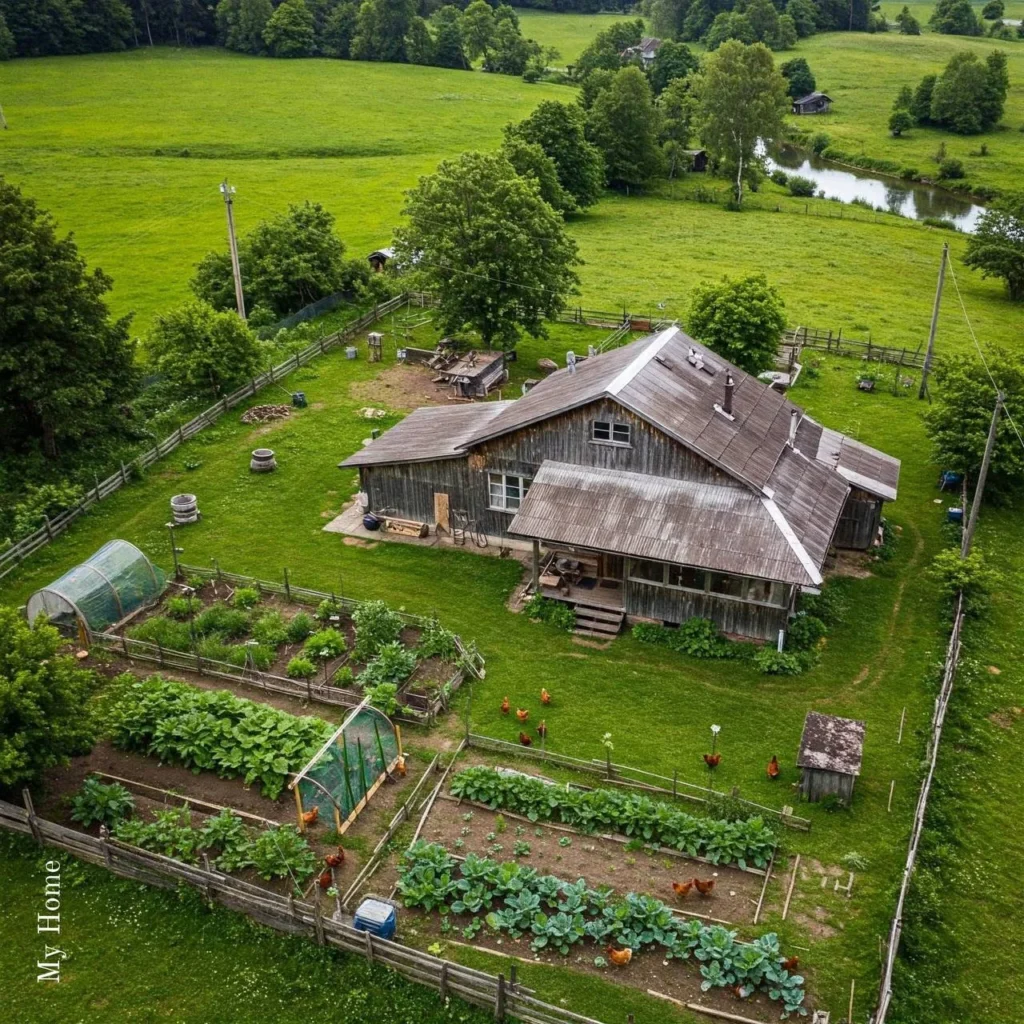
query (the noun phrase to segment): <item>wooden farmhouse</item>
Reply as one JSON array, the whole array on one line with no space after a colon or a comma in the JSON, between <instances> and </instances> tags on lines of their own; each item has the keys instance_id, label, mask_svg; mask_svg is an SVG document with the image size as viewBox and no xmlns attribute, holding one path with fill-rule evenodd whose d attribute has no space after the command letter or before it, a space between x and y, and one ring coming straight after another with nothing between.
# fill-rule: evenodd
<instances>
[{"instance_id":1,"label":"wooden farmhouse","mask_svg":"<svg viewBox=\"0 0 1024 1024\"><path fill-rule=\"evenodd\" d=\"M662 39L654 37L643 37L640 43L629 47L621 52L620 58L625 64L638 59L644 68L650 67L662 45Z\"/></svg>"},{"instance_id":2,"label":"wooden farmhouse","mask_svg":"<svg viewBox=\"0 0 1024 1024\"><path fill-rule=\"evenodd\" d=\"M829 113L833 101L826 94L819 92L813 92L805 96L792 101L792 110L793 114L816 114Z\"/></svg>"},{"instance_id":3,"label":"wooden farmhouse","mask_svg":"<svg viewBox=\"0 0 1024 1024\"><path fill-rule=\"evenodd\" d=\"M899 461L818 424L771 387L722 360L675 326L553 373L517 400L421 408L340 464L358 469L369 507L428 522L442 533L452 531L449 516L462 509L477 530L506 544L533 548L532 588L576 607L578 618L590 608L619 626L625 616L679 624L696 615L712 619L727 633L774 642L786 627L800 590L817 590L831 546L866 548L876 539L883 502L896 499Z\"/></svg>"},{"instance_id":4,"label":"wooden farmhouse","mask_svg":"<svg viewBox=\"0 0 1024 1024\"><path fill-rule=\"evenodd\" d=\"M865 731L865 722L810 711L806 717L796 765L802 769L800 792L811 802L817 802L829 795L835 796L847 807L852 799L855 779L861 772Z\"/></svg>"}]
</instances>

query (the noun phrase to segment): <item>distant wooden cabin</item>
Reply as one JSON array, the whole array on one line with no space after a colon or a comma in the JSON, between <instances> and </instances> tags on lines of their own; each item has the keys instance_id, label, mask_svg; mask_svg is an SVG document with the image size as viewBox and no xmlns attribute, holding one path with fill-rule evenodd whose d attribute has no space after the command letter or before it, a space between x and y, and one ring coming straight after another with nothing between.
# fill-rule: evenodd
<instances>
[{"instance_id":1,"label":"distant wooden cabin","mask_svg":"<svg viewBox=\"0 0 1024 1024\"><path fill-rule=\"evenodd\" d=\"M692 172L702 173L707 170L708 162L708 156L706 150L702 149L686 150L684 152L689 162L689 170Z\"/></svg>"},{"instance_id":2,"label":"distant wooden cabin","mask_svg":"<svg viewBox=\"0 0 1024 1024\"><path fill-rule=\"evenodd\" d=\"M392 248L383 248L373 252L367 257L373 271L378 273L384 270L388 261L394 258L396 251Z\"/></svg>"},{"instance_id":3,"label":"distant wooden cabin","mask_svg":"<svg viewBox=\"0 0 1024 1024\"><path fill-rule=\"evenodd\" d=\"M816 91L792 101L792 113L797 114L821 114L830 112L832 101L826 94Z\"/></svg>"},{"instance_id":4,"label":"distant wooden cabin","mask_svg":"<svg viewBox=\"0 0 1024 1024\"><path fill-rule=\"evenodd\" d=\"M625 617L678 624L696 616L710 618L726 633L774 642L786 628L800 590L816 591L823 582L822 569L833 543L846 538L868 547L883 502L896 499L899 461L820 425L775 390L720 358L674 326L552 373L516 400L418 410L340 464L357 468L369 505L450 530L435 514L435 508L464 509L480 533L533 549L532 589L577 608L577 622L591 614L619 626Z\"/></svg>"},{"instance_id":5,"label":"distant wooden cabin","mask_svg":"<svg viewBox=\"0 0 1024 1024\"><path fill-rule=\"evenodd\" d=\"M662 39L654 37L643 37L639 44L627 48L619 54L624 64L638 59L644 68L650 67L662 45Z\"/></svg>"},{"instance_id":6,"label":"distant wooden cabin","mask_svg":"<svg viewBox=\"0 0 1024 1024\"><path fill-rule=\"evenodd\" d=\"M845 807L852 801L855 778L861 773L865 729L865 722L818 713L811 711L806 717L796 765L803 770L799 787L802 794L811 802L817 802L829 795L836 795Z\"/></svg>"}]
</instances>

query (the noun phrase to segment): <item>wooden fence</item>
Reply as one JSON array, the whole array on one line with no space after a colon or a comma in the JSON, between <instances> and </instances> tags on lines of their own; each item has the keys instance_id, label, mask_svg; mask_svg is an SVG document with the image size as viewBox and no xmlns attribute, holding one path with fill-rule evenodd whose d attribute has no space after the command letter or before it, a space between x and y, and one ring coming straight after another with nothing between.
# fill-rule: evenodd
<instances>
[{"instance_id":1,"label":"wooden fence","mask_svg":"<svg viewBox=\"0 0 1024 1024\"><path fill-rule=\"evenodd\" d=\"M529 1024L601 1024L595 1020L542 1001L516 982L514 966L508 981L503 974L491 975L355 929L338 911L321 905L320 886L313 886L314 902L278 894L204 866L190 865L101 836L97 838L36 817L26 791L25 809L0 800L0 828L33 836L39 844L63 849L80 859L104 867L119 877L161 888L174 888L183 883L203 893L207 900L245 914L278 931L300 935L385 965L408 979L437 991L442 1001L450 995L494 1012L496 1022L510 1016Z\"/></svg>"},{"instance_id":2,"label":"wooden fence","mask_svg":"<svg viewBox=\"0 0 1024 1024\"><path fill-rule=\"evenodd\" d=\"M954 613L953 626L946 652L942 682L934 704L926 752L928 768L918 796L903 874L896 905L889 932L877 1010L873 1018L873 1024L884 1024L893 993L892 980L902 929L905 902L915 867L930 791L934 777L944 721L955 680L962 645L961 638L964 617L962 593L958 597Z\"/></svg>"},{"instance_id":3,"label":"wooden fence","mask_svg":"<svg viewBox=\"0 0 1024 1024\"><path fill-rule=\"evenodd\" d=\"M905 366L910 368L919 369L923 367L925 354L920 345L915 349L890 347L873 343L869 337L866 341L844 337L842 329L835 333L831 330L801 326L785 330L780 341L781 354L786 363L800 361L800 352L804 349L823 351L827 353Z\"/></svg>"},{"instance_id":4,"label":"wooden fence","mask_svg":"<svg viewBox=\"0 0 1024 1024\"><path fill-rule=\"evenodd\" d=\"M122 462L115 472L102 481L96 478L94 485L80 502L51 519L47 519L41 528L20 540L0 554L0 580L15 569L18 565L67 529L84 512L128 483L135 472L142 471L218 420L231 409L255 395L265 386L276 384L284 377L326 352L343 344L387 314L418 300L418 296L407 292L377 306L331 335L325 336L280 364L253 378L246 384L180 427L157 445L127 463Z\"/></svg>"},{"instance_id":5,"label":"wooden fence","mask_svg":"<svg viewBox=\"0 0 1024 1024\"><path fill-rule=\"evenodd\" d=\"M243 683L263 690L330 705L348 708L357 706L364 697L361 691L333 685L326 681L298 680L205 657L196 652L185 652L130 638L118 632L116 625L111 631L90 634L91 643L103 650L129 658L151 662L162 668L172 668ZM432 724L438 714L447 710L450 696L462 683L467 671L482 679L485 673L485 661L474 647L467 648L457 634L455 642L459 658L452 675L435 697L398 692L403 711L393 717L400 721ZM261 593L277 594L289 600L314 606L325 600L332 600L350 613L365 602L293 585L286 572L282 583L277 583L210 568L178 565L179 572L187 577L219 581L238 587L253 587ZM430 622L426 618L403 612L396 612L407 625L422 628Z\"/></svg>"},{"instance_id":6,"label":"wooden fence","mask_svg":"<svg viewBox=\"0 0 1024 1024\"><path fill-rule=\"evenodd\" d=\"M630 766L597 759L587 760L533 747L526 748L518 744L469 732L466 745L514 756L543 761L600 776L606 782L616 785L669 795L675 798L706 804L711 799L727 798L736 800L750 808L752 814L768 814L778 818L786 826L808 832L812 826L810 820L742 798L735 787L730 793L720 792L680 780L678 771L671 777L656 774Z\"/></svg>"}]
</instances>

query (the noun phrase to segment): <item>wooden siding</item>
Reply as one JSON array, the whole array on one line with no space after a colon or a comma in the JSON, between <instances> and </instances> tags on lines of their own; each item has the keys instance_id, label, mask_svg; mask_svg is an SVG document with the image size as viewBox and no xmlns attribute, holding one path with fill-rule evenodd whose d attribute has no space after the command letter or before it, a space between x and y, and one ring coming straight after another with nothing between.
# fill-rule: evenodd
<instances>
[{"instance_id":1,"label":"wooden siding","mask_svg":"<svg viewBox=\"0 0 1024 1024\"><path fill-rule=\"evenodd\" d=\"M714 595L674 589L627 580L625 584L624 606L628 615L654 619L672 623L681 623L693 617L703 617L711 620L725 633L776 643L779 630L788 628L788 608L772 607L721 598Z\"/></svg>"},{"instance_id":2,"label":"wooden siding","mask_svg":"<svg viewBox=\"0 0 1024 1024\"><path fill-rule=\"evenodd\" d=\"M854 776L837 772L819 769L803 768L799 789L809 802L818 802L827 795L832 794L837 795L844 805L849 805L852 800L855 780Z\"/></svg>"},{"instance_id":3,"label":"wooden siding","mask_svg":"<svg viewBox=\"0 0 1024 1024\"><path fill-rule=\"evenodd\" d=\"M882 511L882 500L873 496L862 490L852 489L844 507L832 541L836 548L860 550L867 550L874 541L880 523Z\"/></svg>"}]
</instances>

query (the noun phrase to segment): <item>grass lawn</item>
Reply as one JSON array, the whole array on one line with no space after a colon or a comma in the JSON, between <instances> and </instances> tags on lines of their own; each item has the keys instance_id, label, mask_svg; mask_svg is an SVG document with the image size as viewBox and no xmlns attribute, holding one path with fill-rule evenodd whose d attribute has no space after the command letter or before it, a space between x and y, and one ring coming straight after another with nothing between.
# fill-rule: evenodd
<instances>
[{"instance_id":1,"label":"grass lawn","mask_svg":"<svg viewBox=\"0 0 1024 1024\"><path fill-rule=\"evenodd\" d=\"M600 736L611 731L619 760L704 782L703 760L712 721L723 726L718 784L775 806L792 801L793 762L805 711L810 707L867 720L866 762L854 811L833 816L811 807L812 833L786 833L787 848L830 866L854 850L870 861L851 900L820 892L816 874L797 885L791 919L779 922L778 903L765 922L794 944L811 945L806 968L819 1000L838 1007L854 975L866 1010L875 981L877 938L886 930L892 887L899 870L920 752L915 730L927 724L929 708L923 670L942 651L941 616L922 570L940 543L940 509L932 504L936 471L920 457L925 447L917 401L881 392L867 397L854 386L859 362L835 359L794 396L822 420L904 458L900 500L891 511L903 534L893 561L878 564L868 579L843 581L851 605L846 623L834 631L819 667L799 678L757 676L748 664L700 662L621 638L604 651L580 647L569 636L507 612L504 601L520 577L519 564L450 550L437 551L384 542L372 551L351 547L320 529L355 487L355 475L334 468L370 431L356 410L368 404L388 405L387 389L374 381L379 367L333 352L288 382L306 391L311 407L267 430L243 427L235 414L111 499L6 581L0 599L18 602L115 535L130 539L167 564L167 500L185 488L198 494L204 520L178 534L184 560L277 578L288 565L292 580L360 597L379 596L415 612L438 611L444 622L478 643L488 659L488 678L473 694L473 727L504 738L515 738L498 708L502 697L532 708L542 684L556 696L547 714L550 748L585 757L601 756ZM611 1020L577 977L559 974L535 982L541 993L571 991L571 1004ZM579 328L557 328L550 344L526 344L520 356L524 373L544 351L583 350L586 340ZM248 452L259 443L274 447L281 467L275 475L255 476L248 472ZM785 769L782 783L773 785L764 778L764 764L777 753ZM902 707L908 708L908 734L902 747L894 744ZM892 814L884 811L891 779L898 780ZM182 468L186 458L203 462L193 473Z\"/></svg>"},{"instance_id":2,"label":"grass lawn","mask_svg":"<svg viewBox=\"0 0 1024 1024\"><path fill-rule=\"evenodd\" d=\"M795 55L806 58L816 78L817 87L835 100L831 114L791 119L793 123L829 134L833 145L848 153L898 161L902 166L915 168L926 177L934 177L938 167L933 157L941 141L945 143L947 156L963 160L967 181L1008 190L1019 189L1024 160L1024 133L1018 130L1024 123L1024 45L987 39L945 35L925 31L919 36L904 36L894 32L870 35L863 33L830 33L803 39L785 59ZM894 140L886 127L894 99L904 83L914 88L925 74L939 73L954 54L967 49L982 58L996 48L1007 53L1010 88L1001 126L978 136L963 136L936 129L917 128ZM914 16L925 22L933 5L920 5ZM886 4L884 10L890 19L903 5ZM988 148L988 156L973 156L984 142Z\"/></svg>"},{"instance_id":3,"label":"grass lawn","mask_svg":"<svg viewBox=\"0 0 1024 1024\"><path fill-rule=\"evenodd\" d=\"M544 47L552 46L558 49L561 58L556 64L572 64L599 32L618 22L635 20L639 15L620 13L608 13L588 14L552 12L520 8L517 12L523 35L536 40Z\"/></svg>"}]
</instances>

